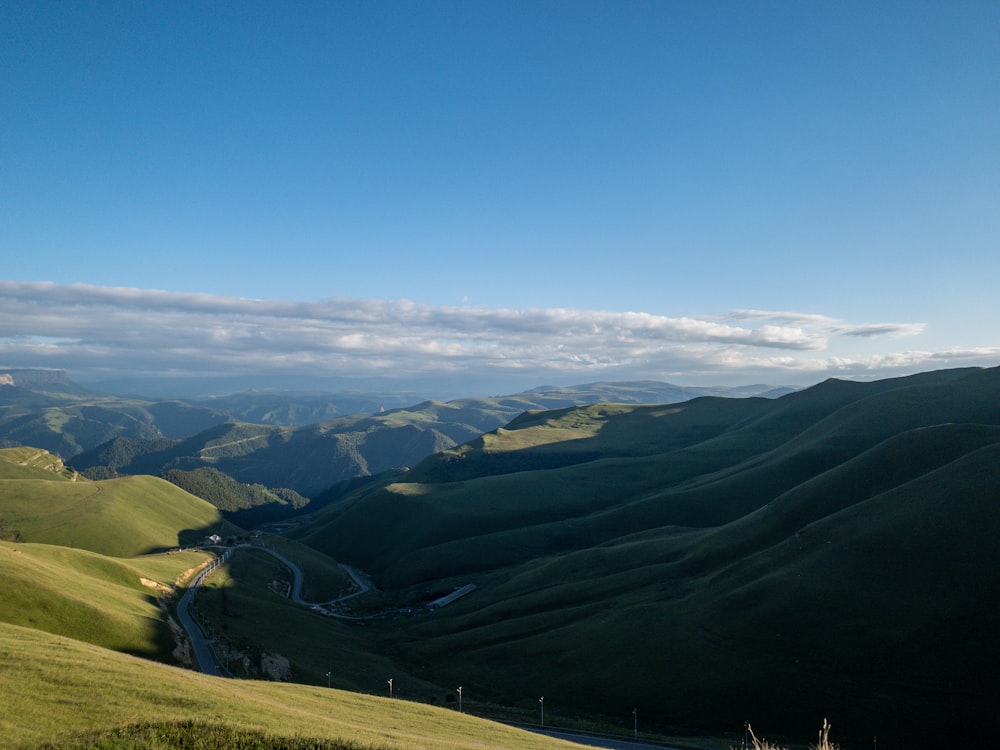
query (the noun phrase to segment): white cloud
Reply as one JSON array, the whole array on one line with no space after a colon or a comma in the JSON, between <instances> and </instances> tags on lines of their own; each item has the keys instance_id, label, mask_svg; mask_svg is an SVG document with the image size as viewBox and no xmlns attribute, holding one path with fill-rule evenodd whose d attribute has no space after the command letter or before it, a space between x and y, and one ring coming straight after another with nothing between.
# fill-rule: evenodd
<instances>
[{"instance_id":1,"label":"white cloud","mask_svg":"<svg viewBox=\"0 0 1000 750\"><path fill-rule=\"evenodd\" d=\"M914 336L924 332L926 325L922 323L875 323L853 324L825 315L784 311L736 310L723 317L729 320L771 321L788 325L801 325L829 335L860 337L897 336Z\"/></svg>"},{"instance_id":2,"label":"white cloud","mask_svg":"<svg viewBox=\"0 0 1000 750\"><path fill-rule=\"evenodd\" d=\"M542 308L521 310L434 306L407 300L332 299L310 302L267 300L86 285L0 281L0 366L58 367L76 374L170 373L213 374L245 373L407 377L464 374L474 378L486 372L519 373L546 381L584 378L683 377L719 382L727 376L764 377L776 383L834 374L855 376L932 364L936 367L999 359L1000 348L864 355L829 351L859 339L919 335L925 327L917 323L850 323L820 314L742 310L712 318L668 317L648 313Z\"/></svg>"}]
</instances>

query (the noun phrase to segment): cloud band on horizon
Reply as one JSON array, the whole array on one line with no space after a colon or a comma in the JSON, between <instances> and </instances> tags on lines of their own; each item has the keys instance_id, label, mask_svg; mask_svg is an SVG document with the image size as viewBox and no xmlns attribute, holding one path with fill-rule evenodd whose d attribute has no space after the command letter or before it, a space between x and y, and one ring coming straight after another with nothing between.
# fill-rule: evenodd
<instances>
[{"instance_id":1,"label":"cloud band on horizon","mask_svg":"<svg viewBox=\"0 0 1000 750\"><path fill-rule=\"evenodd\" d=\"M891 353L862 356L828 354L831 342L918 335L925 329L921 323L851 323L818 314L744 310L717 317L669 317L647 313L547 308L519 310L437 306L412 301L335 298L311 302L248 299L226 296L75 284L0 281L0 366L54 367L95 377L105 373L222 375L243 372L405 377L409 374L455 376L491 370L535 376L540 379L594 377L623 379L686 376L711 377L744 372L787 380L815 374L861 374L877 369L968 363L976 359L1000 357L1000 348Z\"/></svg>"}]
</instances>

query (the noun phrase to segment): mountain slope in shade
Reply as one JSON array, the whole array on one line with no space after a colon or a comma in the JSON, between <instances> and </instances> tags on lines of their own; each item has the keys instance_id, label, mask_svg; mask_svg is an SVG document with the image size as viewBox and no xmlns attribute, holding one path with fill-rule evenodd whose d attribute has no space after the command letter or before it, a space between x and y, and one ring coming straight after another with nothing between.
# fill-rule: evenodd
<instances>
[{"instance_id":1,"label":"mountain slope in shade","mask_svg":"<svg viewBox=\"0 0 1000 750\"><path fill-rule=\"evenodd\" d=\"M383 625L383 639L413 664L422 664L506 702L544 693L582 710L611 712L609 694L623 715L634 707L650 721L692 726L776 726L803 732L829 715L843 736L926 746L985 739L982 722L1000 688L1000 658L992 641L1000 623L1000 371L967 368L870 383L829 381L773 401L700 399L666 407L596 406L525 415L505 428L423 461L400 481L362 488L320 513L302 537L325 552L373 571L380 586L401 593L475 581L477 591L429 617Z\"/></svg>"}]
</instances>

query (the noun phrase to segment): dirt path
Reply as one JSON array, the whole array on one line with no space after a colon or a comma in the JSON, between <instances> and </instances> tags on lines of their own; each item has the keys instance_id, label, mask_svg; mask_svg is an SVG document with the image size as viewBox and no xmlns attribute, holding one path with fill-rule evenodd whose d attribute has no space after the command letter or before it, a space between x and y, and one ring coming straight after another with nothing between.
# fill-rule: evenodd
<instances>
[{"instance_id":1,"label":"dirt path","mask_svg":"<svg viewBox=\"0 0 1000 750\"><path fill-rule=\"evenodd\" d=\"M199 449L199 455L221 448L269 438L271 434L265 434L251 437L219 444L208 446Z\"/></svg>"}]
</instances>

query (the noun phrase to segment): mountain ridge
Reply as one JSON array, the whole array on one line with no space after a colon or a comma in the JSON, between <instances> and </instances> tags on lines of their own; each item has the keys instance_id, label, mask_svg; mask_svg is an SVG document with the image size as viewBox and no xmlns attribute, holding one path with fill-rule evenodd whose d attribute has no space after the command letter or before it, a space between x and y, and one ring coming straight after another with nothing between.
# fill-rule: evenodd
<instances>
[{"instance_id":1,"label":"mountain ridge","mask_svg":"<svg viewBox=\"0 0 1000 750\"><path fill-rule=\"evenodd\" d=\"M530 692L558 695L587 710L599 711L607 684L615 684L625 703L666 723L739 723L748 715L770 724L789 712L802 717L832 714L857 737L904 738L920 747L955 740L956 725L974 737L976 716L1000 690L999 663L988 634L1000 625L1000 606L982 593L999 590L995 540L1000 530L1000 369L968 368L863 384L832 380L773 401L721 402L701 398L668 407L580 407L525 416L470 443L430 457L403 476L357 490L316 513L296 536L327 553L367 569L383 590L405 592L442 582L477 583L477 593L414 625L384 626L383 637L408 663L432 663L455 680L489 672L491 681L474 686L510 702ZM490 452L512 463L508 471L494 471ZM662 680L662 673L685 675L682 684ZM559 466L544 466L544 458L562 453ZM726 420L712 412L740 409ZM580 433L563 440L560 430Z\"/></svg>"}]
</instances>

